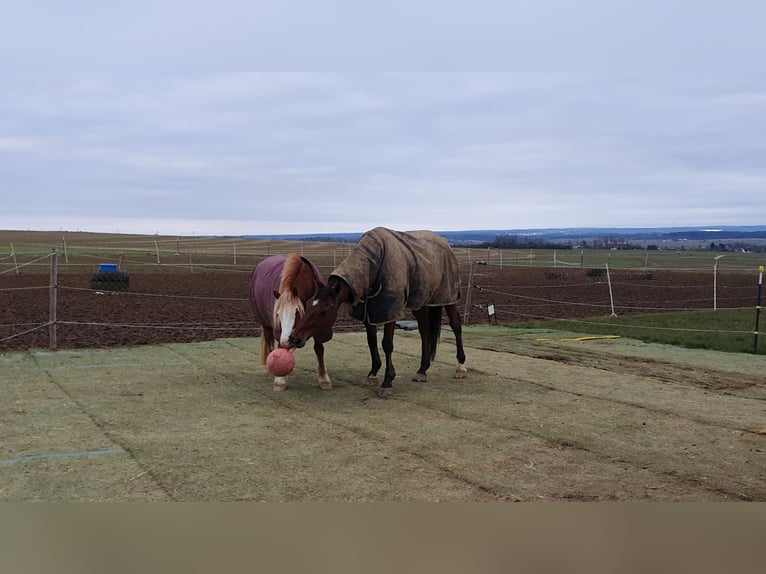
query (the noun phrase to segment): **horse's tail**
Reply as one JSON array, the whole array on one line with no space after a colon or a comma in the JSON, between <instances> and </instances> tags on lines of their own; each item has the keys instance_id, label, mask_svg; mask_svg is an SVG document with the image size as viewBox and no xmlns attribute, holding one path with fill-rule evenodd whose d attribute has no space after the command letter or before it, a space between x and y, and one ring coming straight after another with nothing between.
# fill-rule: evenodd
<instances>
[{"instance_id":1,"label":"horse's tail","mask_svg":"<svg viewBox=\"0 0 766 574\"><path fill-rule=\"evenodd\" d=\"M265 329L261 326L260 341L261 341L260 358L261 364L266 365L268 355L274 350L273 339L271 332L267 333Z\"/></svg>"},{"instance_id":2,"label":"horse's tail","mask_svg":"<svg viewBox=\"0 0 766 574\"><path fill-rule=\"evenodd\" d=\"M430 360L433 361L435 357L438 342L440 338L441 324L443 306L430 306L428 310L429 338L429 352Z\"/></svg>"}]
</instances>

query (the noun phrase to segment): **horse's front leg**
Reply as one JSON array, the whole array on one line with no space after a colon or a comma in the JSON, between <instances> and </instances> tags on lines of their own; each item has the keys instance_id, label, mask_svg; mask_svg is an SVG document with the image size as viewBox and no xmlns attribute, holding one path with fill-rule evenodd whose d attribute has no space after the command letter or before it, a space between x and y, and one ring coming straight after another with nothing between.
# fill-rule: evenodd
<instances>
[{"instance_id":1,"label":"horse's front leg","mask_svg":"<svg viewBox=\"0 0 766 574\"><path fill-rule=\"evenodd\" d=\"M264 325L261 329L261 363L265 365L269 353L274 350L275 336L273 327ZM285 377L274 377L273 384L273 390L277 392L284 391L287 387L287 381Z\"/></svg>"},{"instance_id":2,"label":"horse's front leg","mask_svg":"<svg viewBox=\"0 0 766 574\"><path fill-rule=\"evenodd\" d=\"M377 327L366 322L365 323L366 336L371 358L371 368L367 376L367 383L372 386L377 386L379 382L378 373L382 363L377 344Z\"/></svg>"},{"instance_id":3,"label":"horse's front leg","mask_svg":"<svg viewBox=\"0 0 766 574\"><path fill-rule=\"evenodd\" d=\"M456 305L450 305L445 307L446 312L450 326L455 336L455 341L457 349L457 355L456 353L457 363L454 378L465 378L467 375L467 370L465 366L466 356L464 350L462 338L462 326L460 317Z\"/></svg>"},{"instance_id":4,"label":"horse's front leg","mask_svg":"<svg viewBox=\"0 0 766 574\"><path fill-rule=\"evenodd\" d=\"M315 341L314 346L314 350L317 360L317 370L318 382L321 389L326 390L330 390L332 386L331 380L325 366L324 357L324 345Z\"/></svg>"},{"instance_id":5,"label":"horse's front leg","mask_svg":"<svg viewBox=\"0 0 766 574\"><path fill-rule=\"evenodd\" d=\"M278 392L285 391L287 387L287 381L286 377L276 376L275 375L273 383L273 391Z\"/></svg>"},{"instance_id":6,"label":"horse's front leg","mask_svg":"<svg viewBox=\"0 0 766 574\"><path fill-rule=\"evenodd\" d=\"M384 380L378 393L379 397L386 398L391 395L393 388L393 381L396 375L392 360L393 349L394 347L393 342L395 322L389 322L384 325L384 333L382 342L382 346L385 356L386 366Z\"/></svg>"}]
</instances>

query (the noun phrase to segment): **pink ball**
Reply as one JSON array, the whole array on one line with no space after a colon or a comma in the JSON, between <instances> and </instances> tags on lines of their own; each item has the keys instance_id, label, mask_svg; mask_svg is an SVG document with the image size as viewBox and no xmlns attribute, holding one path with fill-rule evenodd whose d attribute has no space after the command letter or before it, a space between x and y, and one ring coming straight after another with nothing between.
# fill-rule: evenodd
<instances>
[{"instance_id":1,"label":"pink ball","mask_svg":"<svg viewBox=\"0 0 766 574\"><path fill-rule=\"evenodd\" d=\"M288 375L294 369L295 363L295 359L292 352L290 350L283 348L274 349L267 357L266 364L269 371L272 375L282 377Z\"/></svg>"}]
</instances>

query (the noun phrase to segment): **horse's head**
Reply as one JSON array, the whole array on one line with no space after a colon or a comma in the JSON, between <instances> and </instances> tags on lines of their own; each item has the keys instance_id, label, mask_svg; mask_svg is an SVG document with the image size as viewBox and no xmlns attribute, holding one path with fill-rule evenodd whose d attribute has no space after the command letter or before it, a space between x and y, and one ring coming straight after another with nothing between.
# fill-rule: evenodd
<instances>
[{"instance_id":1,"label":"horse's head","mask_svg":"<svg viewBox=\"0 0 766 574\"><path fill-rule=\"evenodd\" d=\"M309 338L314 337L316 342L323 343L332 339L332 328L337 318L339 306L350 296L350 291L346 283L333 275L329 280L327 285L320 288L312 299L307 300L304 314L298 318L289 337L289 346L302 348Z\"/></svg>"},{"instance_id":2,"label":"horse's head","mask_svg":"<svg viewBox=\"0 0 766 574\"><path fill-rule=\"evenodd\" d=\"M273 326L281 331L280 342L281 348L290 346L289 339L296 322L304 313L305 302L314 297L320 287L324 285L318 271L308 260L296 253L291 253L286 257L281 274L279 289L274 291L275 302L273 309Z\"/></svg>"},{"instance_id":3,"label":"horse's head","mask_svg":"<svg viewBox=\"0 0 766 574\"><path fill-rule=\"evenodd\" d=\"M276 299L273 314L273 325L281 330L280 346L285 347L289 346L289 339L296 321L304 312L304 305L295 288L281 292L274 291L274 295Z\"/></svg>"}]
</instances>

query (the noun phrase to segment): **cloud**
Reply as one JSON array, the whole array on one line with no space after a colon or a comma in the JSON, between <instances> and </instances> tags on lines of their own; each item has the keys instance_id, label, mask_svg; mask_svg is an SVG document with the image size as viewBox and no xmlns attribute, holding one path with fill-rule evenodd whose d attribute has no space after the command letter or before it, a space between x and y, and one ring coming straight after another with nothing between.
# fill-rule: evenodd
<instances>
[{"instance_id":1,"label":"cloud","mask_svg":"<svg viewBox=\"0 0 766 574\"><path fill-rule=\"evenodd\" d=\"M0 184L4 189L0 228L26 227L132 229L166 226L161 232L249 233L254 228L283 232L358 231L380 224L403 228L451 229L598 226L759 224L766 221L766 203L758 200L766 177L766 83L762 61L766 40L759 27L766 8L759 2L698 3L692 13L673 2L480 2L466 13L448 2L407 4L407 18L382 7L301 2L293 15L266 3L143 2L120 6L81 1L74 8L49 1L42 20L39 5L16 4L0 28L0 62L5 73L0 98ZM294 68L314 69L331 60L340 72L265 72L300 60L300 50L312 53ZM398 73L369 71L377 68L406 70ZM368 25L352 26L361 17Z\"/></svg>"}]
</instances>

